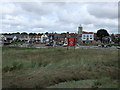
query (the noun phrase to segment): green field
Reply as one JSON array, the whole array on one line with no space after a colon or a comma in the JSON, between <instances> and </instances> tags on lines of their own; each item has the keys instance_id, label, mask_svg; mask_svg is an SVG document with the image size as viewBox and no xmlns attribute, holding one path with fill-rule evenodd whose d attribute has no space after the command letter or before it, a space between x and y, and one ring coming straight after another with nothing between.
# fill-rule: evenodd
<instances>
[{"instance_id":1,"label":"green field","mask_svg":"<svg viewBox=\"0 0 120 90\"><path fill-rule=\"evenodd\" d=\"M68 49L48 48L40 49L30 48L10 47L3 47L2 50L2 70L3 78L2 76L3 84L3 88L117 88L118 86L118 72L120 71L118 67L118 50L113 50L105 49L107 50L99 49L75 49L77 50L72 49L66 50Z\"/></svg>"}]
</instances>

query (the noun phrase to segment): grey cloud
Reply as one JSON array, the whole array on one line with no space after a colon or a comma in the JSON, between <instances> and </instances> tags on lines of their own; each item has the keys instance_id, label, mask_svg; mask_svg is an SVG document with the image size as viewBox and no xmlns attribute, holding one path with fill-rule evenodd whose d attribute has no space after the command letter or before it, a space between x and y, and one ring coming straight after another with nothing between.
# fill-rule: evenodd
<instances>
[{"instance_id":1,"label":"grey cloud","mask_svg":"<svg viewBox=\"0 0 120 90\"><path fill-rule=\"evenodd\" d=\"M118 18L118 4L116 3L111 2L107 3L103 2L104 3L94 3L94 5L88 4L87 9L88 7L88 12L92 15L99 18L109 18L113 19Z\"/></svg>"},{"instance_id":2,"label":"grey cloud","mask_svg":"<svg viewBox=\"0 0 120 90\"><path fill-rule=\"evenodd\" d=\"M52 13L55 9L56 11L57 5L52 3L48 3L36 2L38 3L34 2L26 2L22 3L18 3L18 4L24 11L35 14L40 15Z\"/></svg>"}]
</instances>

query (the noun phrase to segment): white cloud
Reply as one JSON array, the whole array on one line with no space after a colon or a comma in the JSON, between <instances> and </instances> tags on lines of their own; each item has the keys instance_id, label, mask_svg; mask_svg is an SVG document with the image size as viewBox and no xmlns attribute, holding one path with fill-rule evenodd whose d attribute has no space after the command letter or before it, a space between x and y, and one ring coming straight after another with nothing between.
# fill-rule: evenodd
<instances>
[{"instance_id":1,"label":"white cloud","mask_svg":"<svg viewBox=\"0 0 120 90\"><path fill-rule=\"evenodd\" d=\"M0 6L1 9L2 7L2 10L0 10L0 13L2 13L2 18L0 18L0 20L2 23L2 31L5 32L19 32L17 31L24 32L35 32L39 33L46 32L77 32L77 28L79 24L82 24L84 29L84 30L94 32L99 29L102 28L106 28L110 33L117 32L118 21L117 12L118 6L117 8L117 3L113 3L113 2L108 3L102 2L104 3L96 2L98 3L93 2L89 3L85 2L74 3L72 2L66 3L58 2L54 3L50 2L43 2L45 3L39 2L20 2L14 3L16 2L12 3L2 3Z\"/></svg>"},{"instance_id":2,"label":"white cloud","mask_svg":"<svg viewBox=\"0 0 120 90\"><path fill-rule=\"evenodd\" d=\"M0 6L0 14L10 14L14 12L16 7L15 6L14 4L7 4L1 3Z\"/></svg>"}]
</instances>

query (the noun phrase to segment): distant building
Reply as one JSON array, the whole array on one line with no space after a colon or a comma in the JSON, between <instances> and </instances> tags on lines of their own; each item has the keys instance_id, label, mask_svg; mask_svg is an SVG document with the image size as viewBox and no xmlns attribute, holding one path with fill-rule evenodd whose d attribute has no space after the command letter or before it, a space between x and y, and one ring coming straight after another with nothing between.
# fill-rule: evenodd
<instances>
[{"instance_id":1,"label":"distant building","mask_svg":"<svg viewBox=\"0 0 120 90\"><path fill-rule=\"evenodd\" d=\"M82 37L82 42L85 43L92 43L93 40L94 42L94 33L92 32L83 32Z\"/></svg>"},{"instance_id":2,"label":"distant building","mask_svg":"<svg viewBox=\"0 0 120 90\"><path fill-rule=\"evenodd\" d=\"M120 44L120 34L117 34L113 35L112 42L113 40L115 44L116 43Z\"/></svg>"},{"instance_id":3,"label":"distant building","mask_svg":"<svg viewBox=\"0 0 120 90\"><path fill-rule=\"evenodd\" d=\"M12 35L4 35L5 39L4 42L11 43L14 39L13 40L14 36Z\"/></svg>"},{"instance_id":4,"label":"distant building","mask_svg":"<svg viewBox=\"0 0 120 90\"><path fill-rule=\"evenodd\" d=\"M85 40L93 41L94 39L94 33L92 32L83 32L82 37L82 41L87 41Z\"/></svg>"},{"instance_id":5,"label":"distant building","mask_svg":"<svg viewBox=\"0 0 120 90\"><path fill-rule=\"evenodd\" d=\"M87 32L83 31L83 28L80 24L80 26L78 26L78 31L77 40L78 44L88 43L92 43L93 40L94 42L94 33L92 32Z\"/></svg>"},{"instance_id":6,"label":"distant building","mask_svg":"<svg viewBox=\"0 0 120 90\"><path fill-rule=\"evenodd\" d=\"M3 35L0 35L0 44L3 44L6 39L7 38Z\"/></svg>"},{"instance_id":7,"label":"distant building","mask_svg":"<svg viewBox=\"0 0 120 90\"><path fill-rule=\"evenodd\" d=\"M49 39L47 35L45 34L44 33L41 37L41 43L44 43L49 42Z\"/></svg>"},{"instance_id":8,"label":"distant building","mask_svg":"<svg viewBox=\"0 0 120 90\"><path fill-rule=\"evenodd\" d=\"M39 35L31 35L30 34L29 39L30 37L29 42L40 42L41 38L41 36Z\"/></svg>"},{"instance_id":9,"label":"distant building","mask_svg":"<svg viewBox=\"0 0 120 90\"><path fill-rule=\"evenodd\" d=\"M56 40L56 44L60 45L64 44L66 36L67 35L62 34L64 35L60 34L55 34L54 37L55 42Z\"/></svg>"},{"instance_id":10,"label":"distant building","mask_svg":"<svg viewBox=\"0 0 120 90\"><path fill-rule=\"evenodd\" d=\"M97 33L94 33L94 40L96 41L100 38L97 37Z\"/></svg>"}]
</instances>

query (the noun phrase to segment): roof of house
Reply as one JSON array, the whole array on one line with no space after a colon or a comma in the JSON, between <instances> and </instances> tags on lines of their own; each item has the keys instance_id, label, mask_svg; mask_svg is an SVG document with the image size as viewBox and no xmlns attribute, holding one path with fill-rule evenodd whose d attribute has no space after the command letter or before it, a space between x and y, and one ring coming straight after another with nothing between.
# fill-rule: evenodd
<instances>
[{"instance_id":1,"label":"roof of house","mask_svg":"<svg viewBox=\"0 0 120 90\"><path fill-rule=\"evenodd\" d=\"M19 38L23 37L19 34L14 35L18 38Z\"/></svg>"},{"instance_id":2,"label":"roof of house","mask_svg":"<svg viewBox=\"0 0 120 90\"><path fill-rule=\"evenodd\" d=\"M11 39L15 36L11 35L3 35L7 38L11 38Z\"/></svg>"},{"instance_id":3,"label":"roof of house","mask_svg":"<svg viewBox=\"0 0 120 90\"><path fill-rule=\"evenodd\" d=\"M83 32L83 34L95 34L92 32Z\"/></svg>"},{"instance_id":4,"label":"roof of house","mask_svg":"<svg viewBox=\"0 0 120 90\"><path fill-rule=\"evenodd\" d=\"M31 38L40 38L42 36L38 35L35 35L31 36Z\"/></svg>"},{"instance_id":5,"label":"roof of house","mask_svg":"<svg viewBox=\"0 0 120 90\"><path fill-rule=\"evenodd\" d=\"M77 36L79 34L68 34L71 36Z\"/></svg>"},{"instance_id":6,"label":"roof of house","mask_svg":"<svg viewBox=\"0 0 120 90\"><path fill-rule=\"evenodd\" d=\"M54 37L57 38L65 38L65 35L57 34L55 34Z\"/></svg>"}]
</instances>

